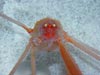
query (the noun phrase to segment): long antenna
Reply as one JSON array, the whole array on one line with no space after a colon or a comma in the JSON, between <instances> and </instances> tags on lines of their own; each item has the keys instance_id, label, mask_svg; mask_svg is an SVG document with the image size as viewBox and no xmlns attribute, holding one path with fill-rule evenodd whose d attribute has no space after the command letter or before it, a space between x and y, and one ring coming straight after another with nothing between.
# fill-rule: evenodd
<instances>
[{"instance_id":1,"label":"long antenna","mask_svg":"<svg viewBox=\"0 0 100 75\"><path fill-rule=\"evenodd\" d=\"M20 26L26 30L28 32L30 32L30 30L27 26L26 28L26 25L10 17L3 13L0 13L0 17L1 17L5 19L18 25L19 26Z\"/></svg>"}]
</instances>

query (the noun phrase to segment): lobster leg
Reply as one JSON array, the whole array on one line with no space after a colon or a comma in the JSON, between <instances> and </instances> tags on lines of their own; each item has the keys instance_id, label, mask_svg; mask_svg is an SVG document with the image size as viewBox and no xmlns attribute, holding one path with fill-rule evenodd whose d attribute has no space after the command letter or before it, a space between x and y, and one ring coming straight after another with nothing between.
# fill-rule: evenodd
<instances>
[{"instance_id":1,"label":"lobster leg","mask_svg":"<svg viewBox=\"0 0 100 75\"><path fill-rule=\"evenodd\" d=\"M35 53L33 45L32 48L30 52L31 56L31 65L32 71L32 75L36 75L36 68L35 63L36 65L35 60Z\"/></svg>"},{"instance_id":2,"label":"lobster leg","mask_svg":"<svg viewBox=\"0 0 100 75\"><path fill-rule=\"evenodd\" d=\"M26 26L26 25L16 20L15 20L8 16L2 13L0 13L0 17L1 17L8 20L9 21L14 23L18 25L19 26L20 26L25 29L28 33L30 33L34 30L27 27Z\"/></svg>"},{"instance_id":3,"label":"lobster leg","mask_svg":"<svg viewBox=\"0 0 100 75\"><path fill-rule=\"evenodd\" d=\"M66 41L71 43L77 47L79 48L86 53L90 55L96 59L100 61L100 51L89 46L83 43L78 40L73 38L66 34L68 33L64 32L64 37L66 40Z\"/></svg>"},{"instance_id":4,"label":"lobster leg","mask_svg":"<svg viewBox=\"0 0 100 75\"><path fill-rule=\"evenodd\" d=\"M60 52L63 59L65 63L66 68L68 69L69 75L82 75L82 73L79 68L77 64L76 64L74 60L68 51L69 50L66 50L64 46L61 42L62 41L57 41L58 44L60 48Z\"/></svg>"},{"instance_id":5,"label":"lobster leg","mask_svg":"<svg viewBox=\"0 0 100 75\"><path fill-rule=\"evenodd\" d=\"M27 45L25 50L21 56L18 61L9 74L10 75L14 75L15 72L18 67L26 55L30 48L31 44L31 43L30 41L28 45Z\"/></svg>"}]
</instances>

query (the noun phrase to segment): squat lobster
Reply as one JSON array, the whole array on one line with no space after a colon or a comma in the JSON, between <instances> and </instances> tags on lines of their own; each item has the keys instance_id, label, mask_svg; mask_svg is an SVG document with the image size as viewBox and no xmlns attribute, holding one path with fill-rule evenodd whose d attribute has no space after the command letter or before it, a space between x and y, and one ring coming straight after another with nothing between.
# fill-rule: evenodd
<instances>
[{"instance_id":1,"label":"squat lobster","mask_svg":"<svg viewBox=\"0 0 100 75\"><path fill-rule=\"evenodd\" d=\"M9 74L10 75L14 75L15 72L21 62L26 55L30 48L31 56L31 61L32 71L32 75L36 75L35 62L35 55L34 57L35 52L34 48L37 47L39 51L41 48L41 50L45 50L49 51L53 50L57 47L59 47L61 55L64 61L66 68L68 71L68 75L83 75L77 64L76 64L74 60L68 51L64 46L63 41L62 43L62 38L64 38L64 40L70 43L71 43L77 47L81 49L79 50L81 50L95 58L95 59L100 60L100 55L98 54L98 50L94 49L95 48L90 47L87 45L81 42L76 40L67 34L63 29L59 21L54 19L49 18L45 18L36 22L34 29L31 29L27 27L22 23L11 18L2 13L0 13L0 16L20 26L26 30L30 35L31 37L27 46L26 47L25 51L23 53L14 67Z\"/></svg>"}]
</instances>

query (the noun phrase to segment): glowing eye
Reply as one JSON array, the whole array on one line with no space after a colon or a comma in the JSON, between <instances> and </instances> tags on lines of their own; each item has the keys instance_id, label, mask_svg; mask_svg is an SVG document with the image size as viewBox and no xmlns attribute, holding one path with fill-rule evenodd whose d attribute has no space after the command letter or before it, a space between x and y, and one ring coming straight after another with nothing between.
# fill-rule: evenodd
<instances>
[{"instance_id":1,"label":"glowing eye","mask_svg":"<svg viewBox=\"0 0 100 75\"><path fill-rule=\"evenodd\" d=\"M53 24L53 27L56 27L56 24Z\"/></svg>"},{"instance_id":2,"label":"glowing eye","mask_svg":"<svg viewBox=\"0 0 100 75\"><path fill-rule=\"evenodd\" d=\"M49 24L44 24L44 27L47 27L48 25Z\"/></svg>"}]
</instances>

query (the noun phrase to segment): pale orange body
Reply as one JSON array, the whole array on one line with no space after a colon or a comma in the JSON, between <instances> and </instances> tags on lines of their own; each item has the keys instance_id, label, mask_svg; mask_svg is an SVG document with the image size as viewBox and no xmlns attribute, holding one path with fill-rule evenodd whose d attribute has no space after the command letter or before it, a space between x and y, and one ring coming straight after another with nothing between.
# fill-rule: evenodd
<instances>
[{"instance_id":1,"label":"pale orange body","mask_svg":"<svg viewBox=\"0 0 100 75\"><path fill-rule=\"evenodd\" d=\"M65 46L62 40L66 41L74 45L79 48L83 51L90 55L96 59L100 61L100 55L98 55L98 50L95 49L87 45L82 43L83 42L78 41L75 39L74 39L65 32L62 27L59 21L55 20L56 19L46 18L36 22L35 27L32 29L28 28L23 24L9 17L4 14L0 13L0 16L14 23L15 23L20 26L24 28L31 36L30 41L29 39L29 44L27 45L25 50L23 54L21 56L16 64L12 70L9 75L13 75L17 68L21 62L22 60L25 56L31 47L31 59L32 71L32 75L36 75L35 66L35 55L34 57L35 49L34 51L35 47L39 50L53 51L57 48L59 48L60 52L61 55L64 61L66 68L67 72L68 70L68 75L82 75L82 73L78 66L75 62L74 60L68 51L65 47Z\"/></svg>"},{"instance_id":2,"label":"pale orange body","mask_svg":"<svg viewBox=\"0 0 100 75\"><path fill-rule=\"evenodd\" d=\"M38 50L46 50L50 51L51 49L51 51L55 50L58 46L56 42L57 40L61 35L60 33L63 32L63 31L59 22L55 20L53 20L50 18L46 18L44 19L43 19L37 22L36 23L33 31L31 32L30 33L33 39L34 45L37 46ZM55 24L55 27L51 26L54 24ZM44 26L47 24L48 27Z\"/></svg>"},{"instance_id":3,"label":"pale orange body","mask_svg":"<svg viewBox=\"0 0 100 75\"><path fill-rule=\"evenodd\" d=\"M35 37L40 39L41 41L39 46L36 46L41 49L39 50L46 48L46 50L47 50L51 51L57 49L55 48L60 47L60 52L63 59L66 65L66 68L70 71L68 71L70 75L82 75L81 71L80 70L76 64L75 63L75 62L67 50L63 47L61 42L60 41L65 38L63 38L64 36L64 32L59 21L49 18L44 18L46 19L43 19L39 21L35 24L34 31L31 33L33 40ZM45 38L43 34L40 34L42 32L43 33L43 31L40 30L44 29L44 27L46 23L47 25L45 28L47 28L46 31L47 29L47 33L49 30L49 28L51 28L51 32L48 33L49 34L55 33L53 37L52 35L49 39L47 34L46 38L47 37L48 38L44 39ZM48 47L48 43L49 45L51 41L53 43L49 46L51 47ZM53 27L53 24L55 24L55 27ZM56 30L52 30L55 28L56 28ZM51 25L52 27L53 28L50 27ZM46 42L47 43L44 42L45 40ZM44 32L45 33L45 30ZM44 38L41 38L42 37Z\"/></svg>"}]
</instances>

